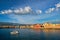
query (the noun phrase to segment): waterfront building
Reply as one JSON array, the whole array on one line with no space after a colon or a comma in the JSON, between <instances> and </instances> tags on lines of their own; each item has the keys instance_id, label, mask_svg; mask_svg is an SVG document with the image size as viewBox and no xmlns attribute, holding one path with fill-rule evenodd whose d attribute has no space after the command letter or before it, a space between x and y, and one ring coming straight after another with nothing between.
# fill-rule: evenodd
<instances>
[{"instance_id":1,"label":"waterfront building","mask_svg":"<svg viewBox=\"0 0 60 40\"><path fill-rule=\"evenodd\" d=\"M30 25L30 28L34 28L34 26L32 25Z\"/></svg>"},{"instance_id":2,"label":"waterfront building","mask_svg":"<svg viewBox=\"0 0 60 40\"><path fill-rule=\"evenodd\" d=\"M55 24L49 23L45 23L43 24L44 28L60 28L60 24Z\"/></svg>"},{"instance_id":3,"label":"waterfront building","mask_svg":"<svg viewBox=\"0 0 60 40\"><path fill-rule=\"evenodd\" d=\"M42 25L40 24L36 24L32 25L35 27L32 28L39 29L37 28L42 28Z\"/></svg>"}]
</instances>

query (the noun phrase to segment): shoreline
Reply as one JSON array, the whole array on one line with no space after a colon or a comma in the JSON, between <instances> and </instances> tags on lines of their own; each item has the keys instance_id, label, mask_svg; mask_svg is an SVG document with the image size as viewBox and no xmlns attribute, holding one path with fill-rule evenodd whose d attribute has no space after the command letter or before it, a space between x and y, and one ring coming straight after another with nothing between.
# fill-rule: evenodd
<instances>
[{"instance_id":1,"label":"shoreline","mask_svg":"<svg viewBox=\"0 0 60 40\"><path fill-rule=\"evenodd\" d=\"M40 29L38 30L60 30L60 28L39 28L37 29L36 30ZM0 28L1 29L34 29L36 28Z\"/></svg>"}]
</instances>

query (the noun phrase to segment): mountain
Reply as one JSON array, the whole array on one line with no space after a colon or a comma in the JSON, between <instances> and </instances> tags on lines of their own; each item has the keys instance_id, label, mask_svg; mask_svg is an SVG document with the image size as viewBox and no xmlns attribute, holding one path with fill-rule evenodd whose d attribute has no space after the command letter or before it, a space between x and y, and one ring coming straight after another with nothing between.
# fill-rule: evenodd
<instances>
[{"instance_id":1,"label":"mountain","mask_svg":"<svg viewBox=\"0 0 60 40\"><path fill-rule=\"evenodd\" d=\"M14 23L6 22L0 22L0 25L20 25L18 23Z\"/></svg>"},{"instance_id":2,"label":"mountain","mask_svg":"<svg viewBox=\"0 0 60 40\"><path fill-rule=\"evenodd\" d=\"M0 22L0 25L32 25L30 24L22 24L16 23L4 22Z\"/></svg>"}]
</instances>

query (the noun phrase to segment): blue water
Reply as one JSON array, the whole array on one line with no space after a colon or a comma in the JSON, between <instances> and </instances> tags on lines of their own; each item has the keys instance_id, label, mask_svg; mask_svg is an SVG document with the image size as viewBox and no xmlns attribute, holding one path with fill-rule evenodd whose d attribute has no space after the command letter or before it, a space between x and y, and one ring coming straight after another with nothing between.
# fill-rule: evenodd
<instances>
[{"instance_id":1,"label":"blue water","mask_svg":"<svg viewBox=\"0 0 60 40\"><path fill-rule=\"evenodd\" d=\"M46 30L34 29L0 29L0 40L60 40L60 30ZM15 31L13 30L18 30L19 32L19 34L14 35L10 34L11 31Z\"/></svg>"}]
</instances>

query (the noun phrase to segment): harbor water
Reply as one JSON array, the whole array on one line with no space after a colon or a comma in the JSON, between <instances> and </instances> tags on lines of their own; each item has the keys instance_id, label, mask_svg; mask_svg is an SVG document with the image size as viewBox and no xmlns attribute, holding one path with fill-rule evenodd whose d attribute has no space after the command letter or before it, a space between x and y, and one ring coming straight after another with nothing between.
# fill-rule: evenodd
<instances>
[{"instance_id":1,"label":"harbor water","mask_svg":"<svg viewBox=\"0 0 60 40\"><path fill-rule=\"evenodd\" d=\"M60 40L60 30L56 30L52 29L53 30L48 29L50 30L44 29L46 30L34 29L0 29L0 40ZM13 31L16 30L20 33L16 34L10 34L11 31Z\"/></svg>"}]
</instances>

